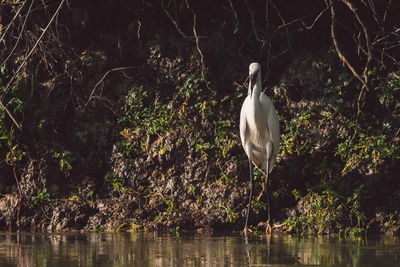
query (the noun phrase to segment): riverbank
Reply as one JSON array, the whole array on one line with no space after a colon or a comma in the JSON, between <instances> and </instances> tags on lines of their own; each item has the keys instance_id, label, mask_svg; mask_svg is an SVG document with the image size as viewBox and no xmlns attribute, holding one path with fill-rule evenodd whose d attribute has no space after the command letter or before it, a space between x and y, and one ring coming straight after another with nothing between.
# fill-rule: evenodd
<instances>
[{"instance_id":1,"label":"riverbank","mask_svg":"<svg viewBox=\"0 0 400 267\"><path fill-rule=\"evenodd\" d=\"M400 57L400 51L396 46L386 53L383 47L399 40L395 33L376 43L365 43L351 37L364 34L345 5L294 7L288 13L284 2L266 5L275 12L267 13L264 5L244 3L232 5L227 13L227 3L221 1L192 5L185 1L181 3L110 1L106 3L71 1L69 6L55 0L48 6L35 2L36 14L28 6L6 4L0 15L2 25L10 25L1 54L1 83L2 101L0 131L0 194L0 230L18 230L65 231L69 230L118 231L170 229L221 229L242 230L249 196L248 163L240 143L239 132L239 111L247 92L246 80L249 62L258 61L262 65L263 88L273 101L279 115L281 135L280 154L268 184L271 194L271 212L273 223L284 225L279 230L290 233L360 235L377 232L398 236L400 226L398 173L399 159L400 69L395 59ZM255 170L255 190L250 221L253 231L267 219L262 173ZM360 15L368 24L371 36L382 34L371 16L370 7L360 7ZM398 27L392 9L387 6L387 13L379 11L376 16L385 16L387 27ZM297 22L301 19L312 23L322 9L321 17L311 28ZM348 29L339 24L332 30L332 23L338 18L348 23ZM26 45L15 46L15 37L21 33ZM33 16L23 31L23 14ZM56 24L49 14L59 14ZM40 40L31 54L33 40Z\"/></svg>"}]
</instances>

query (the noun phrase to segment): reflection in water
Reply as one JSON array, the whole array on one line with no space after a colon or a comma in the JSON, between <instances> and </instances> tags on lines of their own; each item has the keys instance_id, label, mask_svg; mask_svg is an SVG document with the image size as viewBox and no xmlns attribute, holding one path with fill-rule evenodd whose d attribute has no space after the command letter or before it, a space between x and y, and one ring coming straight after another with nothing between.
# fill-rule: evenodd
<instances>
[{"instance_id":1,"label":"reflection in water","mask_svg":"<svg viewBox=\"0 0 400 267\"><path fill-rule=\"evenodd\" d=\"M18 233L0 233L0 266L128 266L247 266L251 265L260 266L310 265L331 266L400 266L400 243L396 240L380 239L353 241L325 237L313 238L302 238L274 235L270 238L265 237L254 237L244 238L241 234L219 235L203 235L192 233L179 236L140 232L138 233L70 233L66 234Z\"/></svg>"}]
</instances>

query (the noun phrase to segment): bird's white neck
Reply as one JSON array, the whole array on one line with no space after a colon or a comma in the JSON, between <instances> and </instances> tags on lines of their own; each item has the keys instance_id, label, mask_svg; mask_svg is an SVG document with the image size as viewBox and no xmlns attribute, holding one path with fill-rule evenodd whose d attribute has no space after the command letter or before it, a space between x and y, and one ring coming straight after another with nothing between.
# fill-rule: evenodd
<instances>
[{"instance_id":1,"label":"bird's white neck","mask_svg":"<svg viewBox=\"0 0 400 267\"><path fill-rule=\"evenodd\" d=\"M262 112L262 107L260 99L262 87L261 83L261 79L260 75L259 75L253 88L251 84L249 84L249 94L251 103L250 108L248 115L248 120L250 120L251 125L253 125L262 132L264 132L264 127L265 129L266 124L264 123L266 120L264 112Z\"/></svg>"},{"instance_id":2,"label":"bird's white neck","mask_svg":"<svg viewBox=\"0 0 400 267\"><path fill-rule=\"evenodd\" d=\"M253 84L249 83L249 95L251 96L251 100L255 109L258 109L260 106L260 98L262 85L261 84L261 78L259 73L259 77L257 79L256 83L252 90L252 85Z\"/></svg>"}]
</instances>

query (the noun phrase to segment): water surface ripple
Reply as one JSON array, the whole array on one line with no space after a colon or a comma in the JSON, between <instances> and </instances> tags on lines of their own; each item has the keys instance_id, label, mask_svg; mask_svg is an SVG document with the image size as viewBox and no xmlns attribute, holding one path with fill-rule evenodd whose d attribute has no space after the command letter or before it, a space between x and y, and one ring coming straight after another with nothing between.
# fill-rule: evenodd
<instances>
[{"instance_id":1,"label":"water surface ripple","mask_svg":"<svg viewBox=\"0 0 400 267\"><path fill-rule=\"evenodd\" d=\"M289 266L293 265L324 266L400 266L400 243L398 239L378 238L353 240L324 237L307 238L282 235L274 235L270 238L263 236L244 238L241 233L219 234L202 234L196 233L164 234L137 232L129 233L0 233L0 267L7 266L54 266L58 267L71 266L175 266Z\"/></svg>"}]
</instances>

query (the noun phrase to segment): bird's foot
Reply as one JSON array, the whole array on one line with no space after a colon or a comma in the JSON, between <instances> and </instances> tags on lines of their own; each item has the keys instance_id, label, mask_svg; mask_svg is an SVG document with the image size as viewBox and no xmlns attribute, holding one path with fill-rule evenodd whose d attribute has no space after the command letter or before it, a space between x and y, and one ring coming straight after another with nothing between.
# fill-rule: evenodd
<instances>
[{"instance_id":1,"label":"bird's foot","mask_svg":"<svg viewBox=\"0 0 400 267\"><path fill-rule=\"evenodd\" d=\"M245 238L247 241L247 236L248 230L247 225L245 228L244 226L243 233Z\"/></svg>"},{"instance_id":2,"label":"bird's foot","mask_svg":"<svg viewBox=\"0 0 400 267\"><path fill-rule=\"evenodd\" d=\"M247 234L249 231L251 233L253 231L246 226L243 230L244 234Z\"/></svg>"},{"instance_id":3,"label":"bird's foot","mask_svg":"<svg viewBox=\"0 0 400 267\"><path fill-rule=\"evenodd\" d=\"M272 228L269 222L270 221L267 221L266 232L267 234L271 234L272 232Z\"/></svg>"},{"instance_id":4,"label":"bird's foot","mask_svg":"<svg viewBox=\"0 0 400 267\"><path fill-rule=\"evenodd\" d=\"M286 223L279 224L275 224L272 226L270 225L268 221L267 220L266 231L267 234L271 234L272 232L272 230L281 228L282 227L286 225Z\"/></svg>"}]
</instances>

